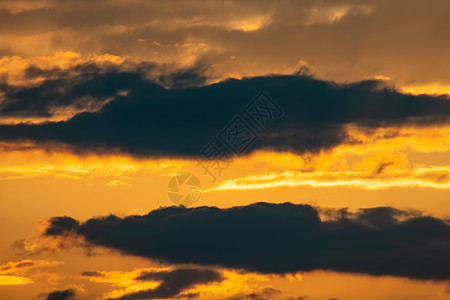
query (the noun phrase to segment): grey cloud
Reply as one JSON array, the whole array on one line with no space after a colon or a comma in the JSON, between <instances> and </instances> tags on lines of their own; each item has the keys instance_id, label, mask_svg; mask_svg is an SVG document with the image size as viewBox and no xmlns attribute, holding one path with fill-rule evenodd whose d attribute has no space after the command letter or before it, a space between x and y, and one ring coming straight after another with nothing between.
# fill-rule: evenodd
<instances>
[{"instance_id":1,"label":"grey cloud","mask_svg":"<svg viewBox=\"0 0 450 300\"><path fill-rule=\"evenodd\" d=\"M429 279L446 280L450 278L450 221L427 216L420 216L388 207L363 209L354 217L343 216L325 221L321 221L318 210L306 205L257 203L252 205L222 209L211 207L199 207L195 208L171 207L155 210L146 215L135 215L122 218L112 215L105 217L92 218L74 228L72 224L78 224L77 220L67 217L51 219L45 235L58 237L73 234L83 236L89 243L123 251L126 253L176 263L190 263L237 268L265 273L285 273L315 270L329 270L341 272L355 272L379 276L384 275L402 276L419 279Z\"/></svg>"},{"instance_id":2,"label":"grey cloud","mask_svg":"<svg viewBox=\"0 0 450 300\"><path fill-rule=\"evenodd\" d=\"M79 114L65 122L52 122L41 124L0 125L0 140L7 141L31 140L39 144L61 143L70 147L75 151L120 151L143 156L197 156L202 147L217 136L233 118L241 114L243 109L259 91L265 90L286 113L268 122L269 111L265 111L264 122L268 121L264 129L257 128L258 116L253 121L247 118L247 131L255 141L252 146L238 151L242 155L257 149L267 149L297 152L314 151L331 148L340 144L357 142L347 135L345 126L351 124L370 130L386 126L422 126L447 124L450 116L450 105L446 97L416 96L403 94L376 81L366 81L350 84L340 85L306 76L271 76L229 80L215 84L177 89L167 89L134 73L114 72L96 76L74 87L69 95L105 95L117 93L118 88L130 88L127 96L119 95L97 112ZM32 114L48 108L48 102L43 97L42 102L32 102L35 97L40 98L40 88L28 90L19 100L13 102L3 110L23 112ZM195 83L197 76L193 71L192 75L178 77Z\"/></svg>"}]
</instances>

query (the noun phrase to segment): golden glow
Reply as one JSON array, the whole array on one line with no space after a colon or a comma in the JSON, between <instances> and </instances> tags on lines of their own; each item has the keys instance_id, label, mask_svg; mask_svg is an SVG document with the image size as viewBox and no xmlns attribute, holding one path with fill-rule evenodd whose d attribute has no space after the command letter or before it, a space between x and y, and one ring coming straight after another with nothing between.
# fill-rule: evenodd
<instances>
[{"instance_id":1,"label":"golden glow","mask_svg":"<svg viewBox=\"0 0 450 300\"><path fill-rule=\"evenodd\" d=\"M37 273L31 271L34 269L58 266L65 264L61 261L37 260L26 259L21 261L15 262L8 262L0 266L0 286L16 285L20 285L29 284L34 282L29 276Z\"/></svg>"},{"instance_id":2,"label":"golden glow","mask_svg":"<svg viewBox=\"0 0 450 300\"><path fill-rule=\"evenodd\" d=\"M429 83L431 84L417 85L404 86L400 89L403 93L407 93L415 95L425 94L432 95L450 95L450 85L447 85L439 83Z\"/></svg>"},{"instance_id":3,"label":"golden glow","mask_svg":"<svg viewBox=\"0 0 450 300\"><path fill-rule=\"evenodd\" d=\"M376 75L372 77L371 78L373 79L383 81L390 81L391 79L390 77L382 75Z\"/></svg>"},{"instance_id":4,"label":"golden glow","mask_svg":"<svg viewBox=\"0 0 450 300\"><path fill-rule=\"evenodd\" d=\"M314 8L310 11L310 15L304 25L311 25L321 23L329 23L329 24L337 22L341 20L350 13L367 14L371 13L373 7L361 5L344 5L342 6L334 7Z\"/></svg>"},{"instance_id":5,"label":"golden glow","mask_svg":"<svg viewBox=\"0 0 450 300\"><path fill-rule=\"evenodd\" d=\"M86 278L94 282L105 283L109 283L116 287L120 287L119 289L115 289L109 292L104 295L104 299L117 298L122 297L123 295L144 290L153 289L159 285L159 281L139 281L134 279L144 272L156 272L167 271L172 268L143 268L141 269L137 269L129 272L117 271L107 271L99 272L102 276L90 276Z\"/></svg>"},{"instance_id":6,"label":"golden glow","mask_svg":"<svg viewBox=\"0 0 450 300\"><path fill-rule=\"evenodd\" d=\"M122 186L127 187L131 187L131 184L125 182L121 180L113 180L109 182L108 181L107 186L114 187Z\"/></svg>"},{"instance_id":7,"label":"golden glow","mask_svg":"<svg viewBox=\"0 0 450 300\"><path fill-rule=\"evenodd\" d=\"M50 153L43 150L33 149L35 150L13 151L1 151L2 160L0 163L0 180L8 180L26 178L40 176L51 176L63 178L80 179L92 177L108 176L117 178L109 182L110 187L125 184L121 179L127 179L130 175L139 176L145 176L150 173L160 174L162 176L170 176L189 162L178 159L136 159L130 156L122 155L99 155L91 154L83 156L79 156L65 151Z\"/></svg>"},{"instance_id":8,"label":"golden glow","mask_svg":"<svg viewBox=\"0 0 450 300\"><path fill-rule=\"evenodd\" d=\"M31 279L17 276L4 275L0 275L0 285L21 285L33 283L33 282Z\"/></svg>"},{"instance_id":9,"label":"golden glow","mask_svg":"<svg viewBox=\"0 0 450 300\"><path fill-rule=\"evenodd\" d=\"M450 136L449 127L417 128L381 128L369 133L361 131L350 125L347 130L351 140L358 143L343 144L329 151L322 151L317 154L308 153L300 155L289 153L257 152L249 158L256 165L266 164L264 168L259 167L257 173L250 174L225 180L219 184L209 188L205 192L236 190L261 189L289 186L336 187L362 188L371 190L395 187L414 187L444 189L450 189L450 165L432 165L420 162L411 162L408 156L412 153L421 153L450 152ZM244 159L235 159L236 164L245 164Z\"/></svg>"},{"instance_id":10,"label":"golden glow","mask_svg":"<svg viewBox=\"0 0 450 300\"><path fill-rule=\"evenodd\" d=\"M218 186L208 186L207 191L220 191L234 189L249 189L284 186L311 186L320 187L341 186L377 189L392 187L422 187L444 189L449 188L449 165L439 166L418 161L410 162L409 153L444 153L450 151L450 127L408 128L381 128L368 133L350 126L346 129L350 137L350 143L343 144L333 149L315 154L309 153L298 155L290 153L278 153L267 151L258 151L247 157L235 157L230 167L229 178L221 178L223 182ZM86 155L80 156L63 149L49 153L43 150L32 149L33 145L25 145L33 150L3 150L0 165L0 180L16 180L26 178L48 176L78 180L105 177L109 187L131 187L134 179L155 175L165 177L171 176L189 166L196 165L195 161L184 159L139 159L123 154ZM8 144L4 144L2 148L7 149Z\"/></svg>"},{"instance_id":11,"label":"golden glow","mask_svg":"<svg viewBox=\"0 0 450 300\"><path fill-rule=\"evenodd\" d=\"M36 260L26 259L18 262L8 262L0 266L0 273L5 274L10 274L19 270L21 270L33 268L48 267L57 266L65 263L61 261Z\"/></svg>"},{"instance_id":12,"label":"golden glow","mask_svg":"<svg viewBox=\"0 0 450 300\"><path fill-rule=\"evenodd\" d=\"M249 19L233 21L230 25L230 27L235 30L239 30L244 32L248 32L255 31L259 30L270 23L271 21L271 15L264 15L262 16L257 16Z\"/></svg>"},{"instance_id":13,"label":"golden glow","mask_svg":"<svg viewBox=\"0 0 450 300\"><path fill-rule=\"evenodd\" d=\"M56 53L53 55L24 58L17 56L7 56L0 58L0 74L8 74L8 83L12 85L22 85L35 84L41 82L45 78L41 77L29 79L25 77L25 72L29 67L33 66L43 70L50 70L54 69L67 70L71 67L88 63L95 63L101 66L105 66L109 64L119 65L125 61L125 59L115 55L107 54L99 55L95 54L83 55L69 51L62 51Z\"/></svg>"},{"instance_id":14,"label":"golden glow","mask_svg":"<svg viewBox=\"0 0 450 300\"><path fill-rule=\"evenodd\" d=\"M194 206L235 207L258 202L308 204L319 209L321 220L334 217L326 213L337 208L347 208L350 215L362 208L388 206L447 219L450 214L450 122L429 126L403 126L365 129L352 124L346 127L346 141L333 148L313 153L276 152L264 149L241 157L233 157L228 169L213 182L193 158L137 157L118 151L75 152L69 145L25 142L0 143L0 246L0 299L45 299L51 291L71 289L76 291L75 299L102 299L119 298L127 294L157 288L162 282L135 280L143 272L160 272L199 265L175 265L92 245L79 235L49 236L43 234L51 216L69 216L83 222L91 218L113 214L117 216L144 215L155 209L172 205L168 196L168 182L176 173L189 172L199 178L204 193ZM98 65L101 75L112 71L140 74L151 82L167 77L189 81L191 77L178 76L192 70L209 84L228 79L277 74L292 75L304 70L316 79L339 83L350 84L364 80L378 80L402 93L440 95L442 101L450 100L449 44L445 24L449 23L447 1L435 1L431 4L418 1L340 1L261 1L177 1L111 0L105 1L10 0L0 0L0 87L0 108L9 105L11 89L23 90L39 86L48 80L68 79L67 84L56 87L69 93L71 83L77 85L90 65ZM332 299L358 300L401 299L448 300L450 293L449 282L321 271L266 275L209 265L224 277L222 281L189 286L173 299ZM39 124L50 121L66 121L78 113L98 111L119 95L131 95L132 89L105 96L100 86L98 92L69 101L48 108L49 116L22 116L11 109L0 114L0 124ZM34 67L45 72L31 72ZM32 106L34 99L25 96Z\"/></svg>"},{"instance_id":15,"label":"golden glow","mask_svg":"<svg viewBox=\"0 0 450 300\"><path fill-rule=\"evenodd\" d=\"M380 176L376 176L362 172L343 171L341 172L324 172L320 171L309 173L305 173L292 171L288 171L281 173L273 173L252 175L236 179L228 180L213 188L203 191L206 192L237 190L260 189L282 187L287 186L291 187L298 186L325 187L345 187L362 188L372 190L396 187L414 187L444 189L450 189L450 166L442 167L442 166L437 167L423 168L418 167L410 170L395 170L387 174Z\"/></svg>"},{"instance_id":16,"label":"golden glow","mask_svg":"<svg viewBox=\"0 0 450 300\"><path fill-rule=\"evenodd\" d=\"M212 297L215 299L218 297L231 296L240 293L250 293L256 289L261 283L268 282L273 277L279 277L276 275L262 275L254 273L243 273L228 269L219 270L224 280L207 284L199 284L182 292L187 294L192 293L200 293L200 296L208 298ZM153 272L172 271L172 267L164 268L140 268L129 272L117 271L100 271L101 276L87 276L86 278L91 281L101 283L110 283L117 288L103 295L104 299L121 297L126 294L155 288L161 283L158 281L144 281L134 280L143 272ZM293 274L289 277L297 280L302 276Z\"/></svg>"},{"instance_id":17,"label":"golden glow","mask_svg":"<svg viewBox=\"0 0 450 300\"><path fill-rule=\"evenodd\" d=\"M199 292L202 296L207 298L213 296L231 296L238 293L250 293L260 284L268 281L272 276L268 275L264 275L253 273L241 273L233 270L229 270L225 269L222 272L224 279L223 281L210 284L206 285L200 285L189 290L188 292L193 293Z\"/></svg>"}]
</instances>

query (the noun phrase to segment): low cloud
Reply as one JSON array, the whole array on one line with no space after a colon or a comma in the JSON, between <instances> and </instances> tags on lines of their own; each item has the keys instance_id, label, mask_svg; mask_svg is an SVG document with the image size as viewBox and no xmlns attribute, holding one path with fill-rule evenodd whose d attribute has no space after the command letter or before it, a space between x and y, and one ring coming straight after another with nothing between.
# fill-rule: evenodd
<instances>
[{"instance_id":1,"label":"low cloud","mask_svg":"<svg viewBox=\"0 0 450 300\"><path fill-rule=\"evenodd\" d=\"M265 273L286 273L321 269L342 272L355 272L373 275L389 275L423 279L448 279L450 259L450 221L386 207L363 209L355 214L337 214L335 218L323 221L319 218L319 210L307 205L258 203L246 206L221 209L214 207L200 207L193 209L178 207L170 207L156 210L142 216L136 215L122 218L112 215L105 217L93 218L81 223L69 217L58 217L50 219L44 236L58 238L74 235L82 236L88 243L120 250L126 253L176 263L189 263L237 268Z\"/></svg>"},{"instance_id":2,"label":"low cloud","mask_svg":"<svg viewBox=\"0 0 450 300\"><path fill-rule=\"evenodd\" d=\"M11 142L27 140L44 145L55 143L67 145L77 152L91 152L120 151L142 156L161 157L195 157L206 144L224 130L232 130L235 123L229 123L237 116L241 116L243 109L260 90L265 90L286 113L277 112L276 119L272 108L263 108L260 103L252 108L259 109L259 115L253 115L254 119L244 117L239 120L241 128L253 143L242 149L235 147L234 151L243 154L258 149L268 149L301 153L307 151L314 152L344 144L359 143L347 133L347 125L354 125L368 131L383 127L424 126L445 124L450 116L450 103L446 97L418 96L403 94L376 81L366 81L350 84L341 85L304 76L272 76L230 80L206 86L177 89L167 89L137 74L115 72L93 77L69 93L73 98L74 94L101 93L116 97L96 112L85 112L76 115L68 121L33 124L0 125L0 140ZM38 113L41 108L35 107L35 96L26 95L31 106L26 106L27 111L35 109ZM119 89L130 89L127 94L115 96ZM259 121L264 123L263 127L258 126Z\"/></svg>"},{"instance_id":3,"label":"low cloud","mask_svg":"<svg viewBox=\"0 0 450 300\"><path fill-rule=\"evenodd\" d=\"M107 103L137 87L152 83L171 88L187 87L193 85L200 85L205 83L204 68L200 65L195 65L182 69L171 65L146 62L136 63L113 55L83 56L70 52L62 52L51 56L37 57L30 59L24 59L16 57L3 61L3 68L7 75L4 80L0 80L0 87L2 92L0 96L0 119L1 123L16 122L38 122L67 120L79 113L98 111Z\"/></svg>"},{"instance_id":4,"label":"low cloud","mask_svg":"<svg viewBox=\"0 0 450 300\"><path fill-rule=\"evenodd\" d=\"M49 300L74 300L75 298L75 291L72 289L68 289L66 290L56 291L49 293L46 299Z\"/></svg>"}]
</instances>

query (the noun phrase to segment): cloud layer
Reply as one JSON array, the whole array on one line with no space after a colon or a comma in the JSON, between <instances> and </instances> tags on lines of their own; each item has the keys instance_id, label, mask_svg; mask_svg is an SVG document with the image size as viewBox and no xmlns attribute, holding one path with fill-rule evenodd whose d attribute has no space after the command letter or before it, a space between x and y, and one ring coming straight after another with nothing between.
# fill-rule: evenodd
<instances>
[{"instance_id":1,"label":"cloud layer","mask_svg":"<svg viewBox=\"0 0 450 300\"><path fill-rule=\"evenodd\" d=\"M448 74L449 64L447 57L450 47L450 43L447 38L449 5L445 1L433 0L428 2L399 0L395 2L384 0L325 0L320 2L307 0L259 1L243 1L230 0L225 3L209 3L205 5L203 1L135 1L81 1L66 3L53 0L25 1L8 0L0 2L0 55L19 55L25 57L40 55L52 55L56 51L69 50L85 54L94 52L136 57L147 61L189 63L202 60L215 67L216 72L224 77L265 75L270 72L290 73L305 63L311 65L320 77L339 81L360 80L366 76L385 75L402 84L448 83L450 78Z\"/></svg>"},{"instance_id":2,"label":"cloud layer","mask_svg":"<svg viewBox=\"0 0 450 300\"><path fill-rule=\"evenodd\" d=\"M424 279L450 279L449 267L450 263L450 225L448 221L419 215L387 207L364 209L353 215L343 211L335 213L335 217L327 221L320 220L318 210L307 205L258 203L253 205L225 209L202 207L191 209L180 207L171 207L153 211L146 215L120 218L114 215L90 219L83 223L68 217L55 217L50 220L44 235L55 237L81 235L91 244L113 248L131 254L178 263L190 263L239 268L266 273L283 273L321 269L345 272L357 272L375 275L390 275Z\"/></svg>"},{"instance_id":3,"label":"cloud layer","mask_svg":"<svg viewBox=\"0 0 450 300\"><path fill-rule=\"evenodd\" d=\"M221 138L222 146L240 154L257 149L287 150L295 152L314 151L325 149L344 143L359 143L348 136L345 126L354 124L368 130L385 126L423 126L446 123L450 114L450 103L446 97L418 96L402 94L375 81L366 81L350 84L341 85L304 76L275 76L248 78L240 80L232 79L212 85L179 89L166 89L155 83L144 79L142 75L120 72L111 72L102 75L94 76L71 88L70 96L55 101L71 101L75 95L109 96L116 95L119 89L129 89L128 95L117 95L98 111L81 113L66 121L35 124L0 125L0 139L6 141L30 140L42 144L56 142L66 144L78 151L122 151L138 155L155 156L199 156L200 149L216 138ZM41 88L35 88L19 94L3 109L33 114L48 113L48 101L53 97L40 94ZM263 89L274 99L268 107L257 101L248 106L250 102ZM242 137L232 136L233 132L244 132ZM236 143L241 141L244 147L237 147ZM47 93L51 90L47 87L42 89ZM223 139L233 140L230 145ZM53 82L51 86L59 86ZM278 111L273 104L278 105Z\"/></svg>"}]
</instances>

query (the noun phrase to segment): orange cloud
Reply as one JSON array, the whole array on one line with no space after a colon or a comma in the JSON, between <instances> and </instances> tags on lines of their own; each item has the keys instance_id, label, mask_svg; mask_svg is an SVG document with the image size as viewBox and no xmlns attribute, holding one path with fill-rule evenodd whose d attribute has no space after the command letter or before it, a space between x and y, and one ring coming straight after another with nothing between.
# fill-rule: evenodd
<instances>
[{"instance_id":1,"label":"orange cloud","mask_svg":"<svg viewBox=\"0 0 450 300\"><path fill-rule=\"evenodd\" d=\"M26 85L39 83L46 78L40 77L30 79L25 76L25 72L29 67L33 66L43 70L50 70L54 69L67 70L75 66L90 63L94 63L104 67L108 65L119 65L125 61L125 58L119 56L108 54L104 54L100 55L96 54L82 55L81 54L69 51L56 52L54 55L41 56L37 56L25 58L18 56L7 56L0 58L0 74L7 74L7 82L12 85Z\"/></svg>"},{"instance_id":2,"label":"orange cloud","mask_svg":"<svg viewBox=\"0 0 450 300\"><path fill-rule=\"evenodd\" d=\"M34 282L32 278L36 279L33 272L31 272L31 269L36 269L46 267L51 267L60 265L65 263L61 261L35 260L26 259L21 261L15 262L8 262L0 266L0 285L20 285L29 284Z\"/></svg>"},{"instance_id":3,"label":"orange cloud","mask_svg":"<svg viewBox=\"0 0 450 300\"><path fill-rule=\"evenodd\" d=\"M42 0L36 0L32 1L28 0L4 0L0 2L0 9L3 9L8 11L12 13L13 14L18 14L22 12L27 11L35 10L45 8L50 6L50 1Z\"/></svg>"},{"instance_id":4,"label":"orange cloud","mask_svg":"<svg viewBox=\"0 0 450 300\"><path fill-rule=\"evenodd\" d=\"M241 176L225 179L218 185L208 188L204 192L212 192L234 190L249 190L282 187L308 186L320 188L329 187L342 187L359 188L371 190L398 187L416 187L440 189L450 189L450 164L432 164L412 158L416 154L446 153L450 151L450 136L449 127L444 127L420 128L382 128L368 132L364 132L355 127L348 127L350 143L343 144L333 149L315 154L306 153L302 154L268 152L259 151L247 158L236 158L233 163L238 169L241 164L247 172L235 172Z\"/></svg>"},{"instance_id":5,"label":"orange cloud","mask_svg":"<svg viewBox=\"0 0 450 300\"><path fill-rule=\"evenodd\" d=\"M55 149L52 153L40 149L20 150L7 150L8 145L2 144L4 149L0 151L2 158L0 165L0 181L43 176L51 176L55 177L77 179L77 180L95 177L105 177L112 178L108 185L113 186L123 185L124 181L120 181L132 177L144 177L150 174L158 174L162 176L169 176L177 172L189 162L181 159L140 159L125 155L100 155L92 154L80 156L63 150L59 151Z\"/></svg>"},{"instance_id":6,"label":"orange cloud","mask_svg":"<svg viewBox=\"0 0 450 300\"><path fill-rule=\"evenodd\" d=\"M4 275L7 274L11 274L18 271L27 270L31 268L51 267L63 264L63 262L59 261L37 260L26 259L18 262L8 262L0 266L0 273Z\"/></svg>"},{"instance_id":7,"label":"orange cloud","mask_svg":"<svg viewBox=\"0 0 450 300\"><path fill-rule=\"evenodd\" d=\"M377 176L356 171L326 172L320 171L304 173L306 172L287 171L280 173L273 173L250 175L243 178L233 179L223 182L217 186L204 191L205 192L212 192L234 190L247 190L271 188L282 187L309 186L314 187L347 187L360 188L372 190L396 187L414 187L444 189L450 189L450 166L440 167L416 167L409 170L394 170L388 174Z\"/></svg>"}]
</instances>

